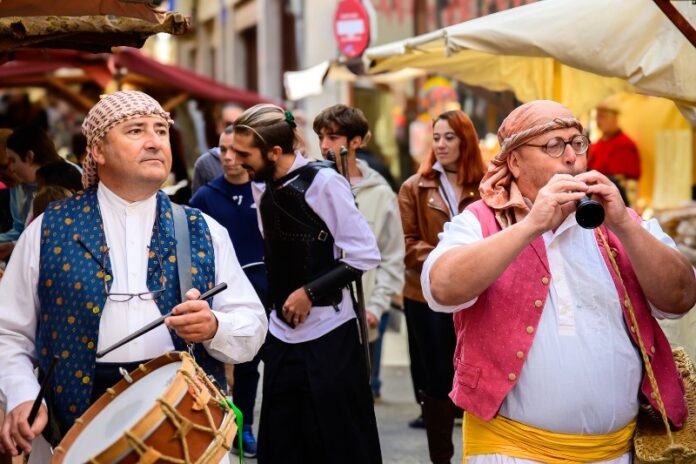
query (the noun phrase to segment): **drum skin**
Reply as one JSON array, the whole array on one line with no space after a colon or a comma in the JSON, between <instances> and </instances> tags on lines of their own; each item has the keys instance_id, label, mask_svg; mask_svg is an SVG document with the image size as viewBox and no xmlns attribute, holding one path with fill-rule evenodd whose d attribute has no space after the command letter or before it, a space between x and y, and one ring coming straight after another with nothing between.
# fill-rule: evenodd
<instances>
[{"instance_id":1,"label":"drum skin","mask_svg":"<svg viewBox=\"0 0 696 464\"><path fill-rule=\"evenodd\" d=\"M153 371L169 363L181 361L182 365L172 381L145 415L129 430L125 430L114 443L104 443L103 451L91 459L89 463L118 464L166 462L158 459L161 454L191 464L218 463L229 450L237 430L234 413L226 406L220 406L226 398L207 378L188 353L172 352L149 361L130 373L132 384L122 379L102 396L78 419L55 450L51 464L69 464L65 459L71 447L79 436L89 430L90 422L102 412L109 403L126 389L136 386L138 381Z\"/></svg>"}]
</instances>

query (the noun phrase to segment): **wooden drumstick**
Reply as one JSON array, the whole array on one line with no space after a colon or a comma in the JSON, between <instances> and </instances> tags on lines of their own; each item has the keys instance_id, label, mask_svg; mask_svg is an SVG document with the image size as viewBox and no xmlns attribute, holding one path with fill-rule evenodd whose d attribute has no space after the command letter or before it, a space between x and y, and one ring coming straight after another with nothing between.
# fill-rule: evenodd
<instances>
[{"instance_id":1,"label":"wooden drumstick","mask_svg":"<svg viewBox=\"0 0 696 464\"><path fill-rule=\"evenodd\" d=\"M172 315L172 311L170 311L159 318L154 320L135 332L96 354L96 358L101 358L110 352L137 338L164 323L164 320ZM199 296L196 300L205 300L212 297L227 288L227 283L222 282Z\"/></svg>"}]
</instances>

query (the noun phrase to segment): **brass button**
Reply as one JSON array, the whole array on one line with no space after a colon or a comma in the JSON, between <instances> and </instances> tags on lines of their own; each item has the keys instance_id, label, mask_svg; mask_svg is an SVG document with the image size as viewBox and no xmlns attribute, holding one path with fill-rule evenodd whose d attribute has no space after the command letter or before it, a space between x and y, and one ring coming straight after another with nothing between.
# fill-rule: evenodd
<instances>
[{"instance_id":1,"label":"brass button","mask_svg":"<svg viewBox=\"0 0 696 464\"><path fill-rule=\"evenodd\" d=\"M538 308L542 307L543 303L541 300L536 300L534 303L535 307Z\"/></svg>"},{"instance_id":2,"label":"brass button","mask_svg":"<svg viewBox=\"0 0 696 464\"><path fill-rule=\"evenodd\" d=\"M612 248L613 249L610 249L612 257L616 258L617 254L617 250Z\"/></svg>"},{"instance_id":3,"label":"brass button","mask_svg":"<svg viewBox=\"0 0 696 464\"><path fill-rule=\"evenodd\" d=\"M627 297L624 301L624 305L625 307L629 307L629 300Z\"/></svg>"},{"instance_id":4,"label":"brass button","mask_svg":"<svg viewBox=\"0 0 696 464\"><path fill-rule=\"evenodd\" d=\"M470 191L469 194L469 196L474 196L474 192L472 191Z\"/></svg>"},{"instance_id":5,"label":"brass button","mask_svg":"<svg viewBox=\"0 0 696 464\"><path fill-rule=\"evenodd\" d=\"M518 351L516 354L516 355L518 359L522 359L524 357L524 353L522 351Z\"/></svg>"},{"instance_id":6,"label":"brass button","mask_svg":"<svg viewBox=\"0 0 696 464\"><path fill-rule=\"evenodd\" d=\"M548 285L549 283L549 278L545 276L541 279L541 280L544 285Z\"/></svg>"},{"instance_id":7,"label":"brass button","mask_svg":"<svg viewBox=\"0 0 696 464\"><path fill-rule=\"evenodd\" d=\"M655 392L653 390L650 395L652 399L656 399L657 396Z\"/></svg>"},{"instance_id":8,"label":"brass button","mask_svg":"<svg viewBox=\"0 0 696 464\"><path fill-rule=\"evenodd\" d=\"M632 332L635 333L635 329L632 325L630 328L631 333Z\"/></svg>"},{"instance_id":9,"label":"brass button","mask_svg":"<svg viewBox=\"0 0 696 464\"><path fill-rule=\"evenodd\" d=\"M431 197L430 199L429 197L429 202L431 202L431 204L434 200L435 199Z\"/></svg>"},{"instance_id":10,"label":"brass button","mask_svg":"<svg viewBox=\"0 0 696 464\"><path fill-rule=\"evenodd\" d=\"M526 330L528 334L532 334L534 331L534 327L532 326L528 326L526 329Z\"/></svg>"},{"instance_id":11,"label":"brass button","mask_svg":"<svg viewBox=\"0 0 696 464\"><path fill-rule=\"evenodd\" d=\"M651 346L650 350L653 355L655 352L655 347L653 346Z\"/></svg>"},{"instance_id":12,"label":"brass button","mask_svg":"<svg viewBox=\"0 0 696 464\"><path fill-rule=\"evenodd\" d=\"M515 381L516 379L516 375L514 373L510 373L508 376L509 381Z\"/></svg>"}]
</instances>

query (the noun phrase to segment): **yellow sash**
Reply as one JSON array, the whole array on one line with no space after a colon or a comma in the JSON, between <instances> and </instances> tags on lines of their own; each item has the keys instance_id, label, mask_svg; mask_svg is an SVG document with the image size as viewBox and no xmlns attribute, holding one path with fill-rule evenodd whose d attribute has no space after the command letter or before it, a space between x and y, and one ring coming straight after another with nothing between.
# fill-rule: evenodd
<instances>
[{"instance_id":1,"label":"yellow sash","mask_svg":"<svg viewBox=\"0 0 696 464\"><path fill-rule=\"evenodd\" d=\"M632 439L636 425L635 420L619 430L605 435L583 435L554 433L517 422L504 417L498 416L487 422L467 413L464 418L463 435L463 461L467 462L469 456L488 454L497 454L547 463L594 462L615 459L630 451L632 447Z\"/></svg>"}]
</instances>

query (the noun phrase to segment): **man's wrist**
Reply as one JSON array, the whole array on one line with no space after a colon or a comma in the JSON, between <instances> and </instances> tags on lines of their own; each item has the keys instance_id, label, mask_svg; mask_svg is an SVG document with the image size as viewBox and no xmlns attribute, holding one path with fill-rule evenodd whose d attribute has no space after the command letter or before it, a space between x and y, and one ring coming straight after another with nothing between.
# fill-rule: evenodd
<instances>
[{"instance_id":1,"label":"man's wrist","mask_svg":"<svg viewBox=\"0 0 696 464\"><path fill-rule=\"evenodd\" d=\"M215 314L212 310L210 311L213 317L214 321L212 333L210 333L210 336L206 339L208 340L212 340L215 336L217 333L219 326L219 322Z\"/></svg>"}]
</instances>

